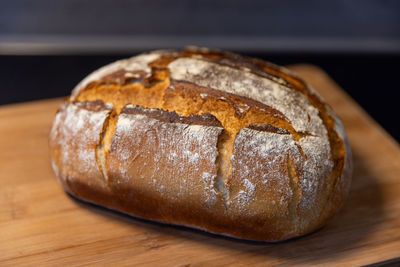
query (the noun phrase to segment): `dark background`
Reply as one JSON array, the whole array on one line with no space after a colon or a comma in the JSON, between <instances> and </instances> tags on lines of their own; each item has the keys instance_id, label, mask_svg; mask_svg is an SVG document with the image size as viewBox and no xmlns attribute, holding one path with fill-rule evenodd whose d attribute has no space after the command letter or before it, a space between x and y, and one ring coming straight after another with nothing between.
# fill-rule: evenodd
<instances>
[{"instance_id":1,"label":"dark background","mask_svg":"<svg viewBox=\"0 0 400 267\"><path fill-rule=\"evenodd\" d=\"M165 48L181 48L187 45L197 45L232 50L246 55L260 57L278 64L311 63L320 66L393 136L400 141L399 113L400 11L400 1L350 1L346 0L330 1L307 0L303 1L217 1L137 0L133 1L43 0L34 1L18 0L14 1L0 1L0 75L1 81L0 104L5 104L68 95L75 84L90 72L106 63L152 49Z\"/></svg>"}]
</instances>

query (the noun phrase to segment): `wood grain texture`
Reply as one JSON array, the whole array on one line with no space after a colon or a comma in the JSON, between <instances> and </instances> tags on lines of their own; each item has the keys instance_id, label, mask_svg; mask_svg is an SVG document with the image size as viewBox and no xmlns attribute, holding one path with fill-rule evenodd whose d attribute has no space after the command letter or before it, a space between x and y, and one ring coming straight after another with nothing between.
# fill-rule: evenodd
<instances>
[{"instance_id":1,"label":"wood grain texture","mask_svg":"<svg viewBox=\"0 0 400 267\"><path fill-rule=\"evenodd\" d=\"M137 219L75 200L64 193L51 169L48 156L47 137L56 111L62 100L58 99L5 106L0 108L0 266L36 265L119 265L191 266L246 265L252 266L297 265L334 265L346 263L347 266L368 264L400 256L400 146L320 69L309 65L298 65L290 67L313 85L342 118L348 134L354 157L354 175L350 195L343 209L323 228L307 236L293 240L276 244L248 242L226 238L184 228L159 224Z\"/></svg>"}]
</instances>

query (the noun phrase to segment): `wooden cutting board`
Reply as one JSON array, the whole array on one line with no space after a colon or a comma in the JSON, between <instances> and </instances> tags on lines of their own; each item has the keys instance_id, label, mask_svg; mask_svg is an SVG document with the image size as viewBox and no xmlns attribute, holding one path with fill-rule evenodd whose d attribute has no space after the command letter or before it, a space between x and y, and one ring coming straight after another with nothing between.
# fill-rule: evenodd
<instances>
[{"instance_id":1,"label":"wooden cutting board","mask_svg":"<svg viewBox=\"0 0 400 267\"><path fill-rule=\"evenodd\" d=\"M0 107L0 266L39 265L124 265L183 266L246 265L255 266L328 264L362 265L400 257L400 146L320 69L309 65L297 65L290 67L314 86L343 119L354 155L355 169L350 195L343 209L322 229L307 236L286 242L274 244L239 241L184 228L158 224L136 219L75 200L63 192L49 165L47 138L56 110L62 100L58 99L19 104Z\"/></svg>"}]
</instances>

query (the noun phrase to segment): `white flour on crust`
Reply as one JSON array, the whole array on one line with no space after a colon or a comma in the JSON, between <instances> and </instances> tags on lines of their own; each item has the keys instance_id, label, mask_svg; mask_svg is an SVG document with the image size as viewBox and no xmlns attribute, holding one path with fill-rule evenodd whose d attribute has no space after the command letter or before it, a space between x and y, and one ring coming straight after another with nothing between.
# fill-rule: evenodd
<instances>
[{"instance_id":1,"label":"white flour on crust","mask_svg":"<svg viewBox=\"0 0 400 267\"><path fill-rule=\"evenodd\" d=\"M95 71L90 74L77 85L73 90L71 95L71 99L74 100L82 89L91 82L100 80L103 77L119 70L132 71L144 71L150 75L151 71L148 65L151 62L157 59L162 55L163 51L157 51L159 52L154 52L146 54L142 54L127 59L123 59L112 63L105 66Z\"/></svg>"},{"instance_id":2,"label":"white flour on crust","mask_svg":"<svg viewBox=\"0 0 400 267\"><path fill-rule=\"evenodd\" d=\"M141 114L129 114L121 113L118 118L115 134L112 140L110 156L115 163L119 165L114 177L122 182L131 182L130 179L137 179L131 175L140 177L143 170L150 177L151 186L164 197L173 201L177 199L184 198L196 191L201 192L201 200L207 208L216 204L218 195L214 185L217 172L215 163L218 155L217 146L217 140L222 128L213 126L193 125L178 123L169 123ZM140 167L140 162L147 162L146 169ZM203 188L201 190L192 188L194 186ZM184 177L177 181L176 177Z\"/></svg>"},{"instance_id":3,"label":"white flour on crust","mask_svg":"<svg viewBox=\"0 0 400 267\"><path fill-rule=\"evenodd\" d=\"M56 116L51 133L50 140L60 147L61 154L60 159L61 161L59 165L74 170L74 176L87 175L91 173L100 171L96 163L95 148L99 142L104 122L111 110L107 109L99 111L91 111L84 108L82 104L78 103L74 104L64 104L60 111Z\"/></svg>"},{"instance_id":4,"label":"white flour on crust","mask_svg":"<svg viewBox=\"0 0 400 267\"><path fill-rule=\"evenodd\" d=\"M318 114L318 110L311 104L305 96L298 92L268 79L249 72L195 58L179 58L169 64L172 79L190 82L202 86L246 97L258 101L283 113L289 120L296 131L309 133L320 136L327 136L327 132L323 123Z\"/></svg>"}]
</instances>

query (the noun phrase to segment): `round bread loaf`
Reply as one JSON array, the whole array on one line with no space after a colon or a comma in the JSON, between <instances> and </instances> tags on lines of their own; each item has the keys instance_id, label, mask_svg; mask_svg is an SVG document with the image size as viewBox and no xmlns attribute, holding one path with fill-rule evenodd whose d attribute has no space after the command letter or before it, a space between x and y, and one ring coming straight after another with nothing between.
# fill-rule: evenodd
<instances>
[{"instance_id":1,"label":"round bread loaf","mask_svg":"<svg viewBox=\"0 0 400 267\"><path fill-rule=\"evenodd\" d=\"M157 51L118 61L93 72L77 85L69 99L62 105L56 116L50 135L49 143L53 168L64 189L77 198L139 217L160 222L191 227L214 233L250 240L279 241L306 234L322 226L340 208L348 193L351 180L351 153L341 121L310 86L287 70L267 62L230 53L191 48L183 51Z\"/></svg>"}]
</instances>

